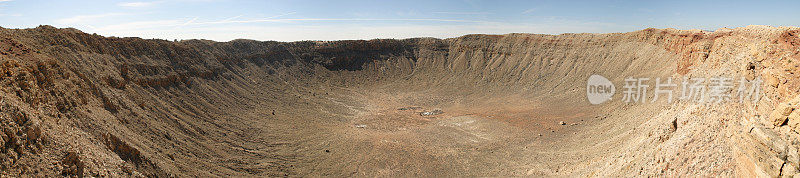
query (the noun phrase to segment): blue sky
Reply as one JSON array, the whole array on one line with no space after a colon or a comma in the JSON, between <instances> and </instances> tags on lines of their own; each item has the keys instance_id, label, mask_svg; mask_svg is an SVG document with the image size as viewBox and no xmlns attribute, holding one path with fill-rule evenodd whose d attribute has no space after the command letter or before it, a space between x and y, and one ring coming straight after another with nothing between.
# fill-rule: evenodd
<instances>
[{"instance_id":1,"label":"blue sky","mask_svg":"<svg viewBox=\"0 0 800 178\"><path fill-rule=\"evenodd\" d=\"M800 26L800 1L615 1L492 1L470 0L426 1L411 0L407 1L247 1L213 0L97 1L70 2L51 0L0 0L0 26L7 28L31 28L43 24L59 27L73 27L88 33L95 33L106 36L135 36L145 38L176 39L206 39L225 41L241 38L263 40L289 41L428 37L446 38L470 34L541 33L547 34L628 32L651 27L659 28L700 29L710 30L726 27L740 27L748 25Z\"/></svg>"}]
</instances>

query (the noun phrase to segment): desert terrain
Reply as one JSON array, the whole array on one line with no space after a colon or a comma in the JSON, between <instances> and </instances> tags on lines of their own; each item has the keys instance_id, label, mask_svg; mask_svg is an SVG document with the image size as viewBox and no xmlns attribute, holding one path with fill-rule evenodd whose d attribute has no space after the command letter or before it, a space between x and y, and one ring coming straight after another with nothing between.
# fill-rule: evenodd
<instances>
[{"instance_id":1,"label":"desert terrain","mask_svg":"<svg viewBox=\"0 0 800 178\"><path fill-rule=\"evenodd\" d=\"M800 88L800 27L752 26L711 31L664 29L645 29L628 33L539 35L535 34L473 35L444 39L429 38L285 42L242 40L219 42L204 40L169 41L156 39L106 37L69 28L40 27L28 29L0 29L0 176L223 177L283 176L382 177L505 177L509 176L648 177L654 176L789 177L799 174ZM763 96L755 102L700 103L687 101L631 103L622 102L621 85L627 77L673 78L725 76L765 81L759 88ZM586 79L593 74L603 75L618 86L612 101L592 106L586 99Z\"/></svg>"}]
</instances>

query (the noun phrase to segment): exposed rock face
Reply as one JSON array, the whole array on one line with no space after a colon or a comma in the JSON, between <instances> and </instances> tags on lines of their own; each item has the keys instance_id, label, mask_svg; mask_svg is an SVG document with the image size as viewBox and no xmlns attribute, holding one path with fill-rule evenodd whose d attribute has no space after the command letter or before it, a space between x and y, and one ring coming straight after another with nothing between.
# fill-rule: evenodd
<instances>
[{"instance_id":1,"label":"exposed rock face","mask_svg":"<svg viewBox=\"0 0 800 178\"><path fill-rule=\"evenodd\" d=\"M711 32L650 29L628 33L543 35L528 34L470 35L449 39L364 40L324 42L265 42L245 40L226 42L191 40L178 42L97 36L74 30L43 26L33 29L0 29L0 175L175 176L552 176L560 175L613 176L693 175L788 176L797 173L799 162L798 73L800 61L800 29L755 26ZM615 83L622 83L626 77L699 77L726 76L764 79L763 98L756 103L705 104L692 102L624 104L618 98L598 106L585 102L585 78L599 73ZM423 117L418 113L436 108L448 111ZM572 123L570 127L555 127L557 122Z\"/></svg>"}]
</instances>

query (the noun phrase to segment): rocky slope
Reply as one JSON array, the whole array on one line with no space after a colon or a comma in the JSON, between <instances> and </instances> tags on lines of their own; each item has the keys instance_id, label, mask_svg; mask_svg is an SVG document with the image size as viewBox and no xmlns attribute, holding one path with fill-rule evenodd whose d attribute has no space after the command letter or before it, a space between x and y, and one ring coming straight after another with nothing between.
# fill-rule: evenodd
<instances>
[{"instance_id":1,"label":"rocky slope","mask_svg":"<svg viewBox=\"0 0 800 178\"><path fill-rule=\"evenodd\" d=\"M663 175L794 176L800 164L798 134L800 126L798 90L800 55L800 28L754 26L710 32L697 30L647 29L630 33L541 35L532 34L470 35L449 39L420 38L399 40L274 42L243 40L220 42L200 40L172 41L106 37L42 25L33 29L0 29L0 175L153 176L547 176L563 175L600 176ZM620 87L626 77L674 78L726 76L750 80L763 79L762 98L756 102L701 103L688 101L631 104L622 102L620 91L609 104L591 105L585 99L586 79L593 74L602 74Z\"/></svg>"}]
</instances>

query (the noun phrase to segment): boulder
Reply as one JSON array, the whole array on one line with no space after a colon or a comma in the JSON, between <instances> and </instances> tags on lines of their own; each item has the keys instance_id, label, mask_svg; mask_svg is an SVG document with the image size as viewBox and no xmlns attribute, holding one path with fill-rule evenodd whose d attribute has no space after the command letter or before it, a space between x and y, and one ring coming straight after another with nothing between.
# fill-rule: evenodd
<instances>
[{"instance_id":1,"label":"boulder","mask_svg":"<svg viewBox=\"0 0 800 178\"><path fill-rule=\"evenodd\" d=\"M798 150L796 146L790 145L789 147L788 145L788 150L786 159L787 163L790 163L796 167L792 167L790 168L798 169L797 165L800 164L800 154L798 154Z\"/></svg>"},{"instance_id":2,"label":"boulder","mask_svg":"<svg viewBox=\"0 0 800 178\"><path fill-rule=\"evenodd\" d=\"M784 175L781 177L789 177L794 175L798 173L797 165L795 165L790 163L785 163L783 166L782 170L781 168L781 175Z\"/></svg>"},{"instance_id":3,"label":"boulder","mask_svg":"<svg viewBox=\"0 0 800 178\"><path fill-rule=\"evenodd\" d=\"M788 117L783 115L779 110L774 110L769 116L771 122L772 122L774 126L782 126L787 121Z\"/></svg>"},{"instance_id":4,"label":"boulder","mask_svg":"<svg viewBox=\"0 0 800 178\"><path fill-rule=\"evenodd\" d=\"M422 116L429 116L442 114L445 113L441 110L439 109L435 109L432 111L426 111L419 114Z\"/></svg>"},{"instance_id":5,"label":"boulder","mask_svg":"<svg viewBox=\"0 0 800 178\"><path fill-rule=\"evenodd\" d=\"M780 126L787 122L788 116L792 114L792 112L794 109L794 107L788 103L782 103L778 105L778 107L770 114L770 118L772 122L775 126Z\"/></svg>"},{"instance_id":6,"label":"boulder","mask_svg":"<svg viewBox=\"0 0 800 178\"><path fill-rule=\"evenodd\" d=\"M794 112L787 116L787 119L788 121L787 125L788 125L797 132L800 133L800 112Z\"/></svg>"},{"instance_id":7,"label":"boulder","mask_svg":"<svg viewBox=\"0 0 800 178\"><path fill-rule=\"evenodd\" d=\"M782 103L778 106L777 110L784 116L788 116L794 109L794 107L788 103Z\"/></svg>"},{"instance_id":8,"label":"boulder","mask_svg":"<svg viewBox=\"0 0 800 178\"><path fill-rule=\"evenodd\" d=\"M770 86L777 88L780 82L780 81L777 76L769 74L766 77L766 83Z\"/></svg>"},{"instance_id":9,"label":"boulder","mask_svg":"<svg viewBox=\"0 0 800 178\"><path fill-rule=\"evenodd\" d=\"M791 100L790 100L788 104L793 107L796 108L800 107L800 95L797 96Z\"/></svg>"}]
</instances>

